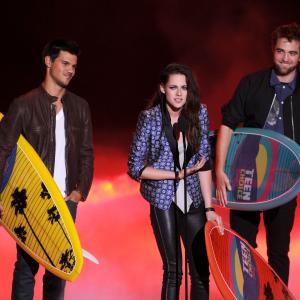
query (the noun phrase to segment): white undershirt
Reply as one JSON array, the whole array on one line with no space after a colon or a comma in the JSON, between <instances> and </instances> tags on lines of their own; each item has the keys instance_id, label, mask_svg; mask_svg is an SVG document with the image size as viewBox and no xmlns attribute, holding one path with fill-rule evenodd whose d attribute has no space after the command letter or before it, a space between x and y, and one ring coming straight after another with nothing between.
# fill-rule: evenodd
<instances>
[{"instance_id":1,"label":"white undershirt","mask_svg":"<svg viewBox=\"0 0 300 300\"><path fill-rule=\"evenodd\" d=\"M179 207L182 212L184 212L184 181L182 178L179 182L176 194L177 196L177 203L175 203ZM181 167L183 166L184 158L184 147L183 143L179 144L178 143L179 161ZM187 212L188 212L192 203L192 201L188 193L187 194ZM175 202L175 196L173 200Z\"/></svg>"},{"instance_id":2,"label":"white undershirt","mask_svg":"<svg viewBox=\"0 0 300 300\"><path fill-rule=\"evenodd\" d=\"M56 148L55 146L55 154L54 175L54 179L57 185L63 196L64 198L66 195L66 175L65 152L65 143L66 145L65 136L65 132L64 119L65 121L63 110L62 108L56 115L56 119L55 136L56 140L55 141Z\"/></svg>"}]
</instances>

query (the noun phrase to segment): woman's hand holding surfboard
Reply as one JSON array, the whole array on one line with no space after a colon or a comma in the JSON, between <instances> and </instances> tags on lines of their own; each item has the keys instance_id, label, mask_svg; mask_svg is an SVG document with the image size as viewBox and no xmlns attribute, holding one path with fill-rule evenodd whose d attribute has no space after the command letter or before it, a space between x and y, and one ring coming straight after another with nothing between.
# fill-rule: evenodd
<instances>
[{"instance_id":1,"label":"woman's hand holding surfboard","mask_svg":"<svg viewBox=\"0 0 300 300\"><path fill-rule=\"evenodd\" d=\"M222 217L220 215L216 214L214 210L212 211L207 211L206 213L207 221L212 221L218 225L218 230L221 235L225 234L224 233L224 225L222 219Z\"/></svg>"}]
</instances>

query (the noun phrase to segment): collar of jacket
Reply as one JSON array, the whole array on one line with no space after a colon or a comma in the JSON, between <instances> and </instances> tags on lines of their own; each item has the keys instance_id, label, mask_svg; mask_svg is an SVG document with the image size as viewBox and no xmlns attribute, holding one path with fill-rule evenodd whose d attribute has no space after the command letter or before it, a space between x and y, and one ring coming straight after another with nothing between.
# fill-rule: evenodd
<instances>
[{"instance_id":1,"label":"collar of jacket","mask_svg":"<svg viewBox=\"0 0 300 300\"><path fill-rule=\"evenodd\" d=\"M178 169L181 169L179 158L178 145L177 141L174 136L174 133L173 128L171 123L171 119L168 111L167 110L165 100L160 101L160 108L162 115L162 122L163 126L162 130L164 131L170 146L171 152L172 152L175 165ZM184 159L183 167L186 167L189 161L193 155L194 153L189 143L187 146L186 157L185 161ZM182 124L186 127L187 121L184 117L180 115L178 122ZM186 129L185 127L185 131L186 133Z\"/></svg>"},{"instance_id":2,"label":"collar of jacket","mask_svg":"<svg viewBox=\"0 0 300 300\"><path fill-rule=\"evenodd\" d=\"M45 89L42 84L39 87L39 89L41 93L50 104L55 103L53 102L57 101L58 97L50 95ZM68 94L68 90L66 88L65 91L61 100L63 103L65 99L66 99Z\"/></svg>"},{"instance_id":3,"label":"collar of jacket","mask_svg":"<svg viewBox=\"0 0 300 300\"><path fill-rule=\"evenodd\" d=\"M297 94L299 92L300 88L300 71L298 67L296 70L296 85L294 93L296 93L297 90Z\"/></svg>"}]
</instances>

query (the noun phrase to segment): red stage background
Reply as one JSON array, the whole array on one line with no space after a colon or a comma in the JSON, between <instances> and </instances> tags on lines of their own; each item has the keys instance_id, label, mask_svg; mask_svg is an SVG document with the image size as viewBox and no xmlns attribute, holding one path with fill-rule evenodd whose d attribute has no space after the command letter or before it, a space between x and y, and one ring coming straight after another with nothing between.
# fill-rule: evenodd
<instances>
[{"instance_id":1,"label":"red stage background","mask_svg":"<svg viewBox=\"0 0 300 300\"><path fill-rule=\"evenodd\" d=\"M101 261L98 266L85 260L82 273L74 283L68 283L66 290L66 299L79 300L97 300L101 299L110 300L120 299L125 300L147 300L160 299L160 292L162 276L162 266L152 231L149 218L149 207L139 194L138 190L139 186L126 175L127 152L120 144L126 137L130 138L127 132L120 131L116 136L116 140L109 145L103 146L96 144L95 178L89 198L86 203L81 203L78 210L77 226L83 247L95 255ZM15 245L13 241L4 230L0 228L0 249L1 253L0 260L0 300L6 300L10 299L13 266L16 254ZM300 299L300 289L297 270L300 270L300 214L298 209L294 228L292 233L291 252L290 250L291 263L290 282L289 287L296 297ZM35 300L41 299L43 267L38 274L35 293ZM261 230L258 238L259 242L259 252L265 256L265 246L264 231ZM222 299L211 275L211 299ZM228 212L225 208L218 211L223 215L225 222L228 222ZM115 164L110 164L113 159Z\"/></svg>"},{"instance_id":2,"label":"red stage background","mask_svg":"<svg viewBox=\"0 0 300 300\"><path fill-rule=\"evenodd\" d=\"M82 273L76 282L67 285L66 300L125 299L159 299L162 276L162 268L149 220L149 208L138 192L138 184L129 179L126 174L127 152L139 111L143 109L157 87L157 78L163 67L172 61L190 65L198 78L203 102L208 105L212 129L216 129L221 121L220 107L229 99L241 77L251 72L271 65L270 33L278 25L299 20L300 3L293 0L280 1L232 0L228 1L214 0L209 1L189 0L158 0L106 1L46 0L40 1L28 0L24 1L6 1L1 4L0 32L1 40L1 92L0 111L5 113L11 100L15 97L37 86L41 81L40 54L43 46L48 40L58 37L75 39L83 47L77 73L69 89L88 100L91 105L95 136L95 177L88 201L79 205L77 224L83 247L96 255L100 260L99 267L86 260ZM16 254L14 241L0 227L0 300L10 300L13 266ZM290 290L300 299L300 290L298 275L300 268L300 215L298 207L295 226L292 233ZM211 277L211 299L221 299L220 295ZM259 251L265 255L265 241L263 229L259 236ZM41 270L36 281L36 300L41 298ZM229 211L219 210L227 221Z\"/></svg>"}]
</instances>

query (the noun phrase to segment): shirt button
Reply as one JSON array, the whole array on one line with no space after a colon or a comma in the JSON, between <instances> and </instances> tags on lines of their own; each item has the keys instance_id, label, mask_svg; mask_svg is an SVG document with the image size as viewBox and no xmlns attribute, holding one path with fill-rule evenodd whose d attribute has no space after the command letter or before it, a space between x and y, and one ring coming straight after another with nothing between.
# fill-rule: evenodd
<instances>
[{"instance_id":1,"label":"shirt button","mask_svg":"<svg viewBox=\"0 0 300 300\"><path fill-rule=\"evenodd\" d=\"M284 104L283 100L281 103L282 104Z\"/></svg>"},{"instance_id":2,"label":"shirt button","mask_svg":"<svg viewBox=\"0 0 300 300\"><path fill-rule=\"evenodd\" d=\"M282 88L285 89L285 85L283 85Z\"/></svg>"},{"instance_id":3,"label":"shirt button","mask_svg":"<svg viewBox=\"0 0 300 300\"><path fill-rule=\"evenodd\" d=\"M279 117L279 120L283 119L281 118L283 117Z\"/></svg>"}]
</instances>

